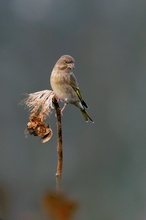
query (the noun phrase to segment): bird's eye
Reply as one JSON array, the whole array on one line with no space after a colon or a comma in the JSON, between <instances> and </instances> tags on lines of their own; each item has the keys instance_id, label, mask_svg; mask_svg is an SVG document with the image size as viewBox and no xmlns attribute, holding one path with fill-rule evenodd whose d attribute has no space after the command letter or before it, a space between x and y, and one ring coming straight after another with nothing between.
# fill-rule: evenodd
<instances>
[{"instance_id":1,"label":"bird's eye","mask_svg":"<svg viewBox=\"0 0 146 220\"><path fill-rule=\"evenodd\" d=\"M67 64L67 62L68 61L64 60L64 64Z\"/></svg>"}]
</instances>

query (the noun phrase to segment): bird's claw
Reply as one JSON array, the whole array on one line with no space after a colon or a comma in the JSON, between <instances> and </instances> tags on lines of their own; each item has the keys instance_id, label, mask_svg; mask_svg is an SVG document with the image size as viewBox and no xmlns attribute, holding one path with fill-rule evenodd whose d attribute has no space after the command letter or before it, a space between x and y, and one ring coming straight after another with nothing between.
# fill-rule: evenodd
<instances>
[{"instance_id":1,"label":"bird's claw","mask_svg":"<svg viewBox=\"0 0 146 220\"><path fill-rule=\"evenodd\" d=\"M64 111L63 107L60 111L61 115L62 117L63 115L63 109Z\"/></svg>"}]
</instances>

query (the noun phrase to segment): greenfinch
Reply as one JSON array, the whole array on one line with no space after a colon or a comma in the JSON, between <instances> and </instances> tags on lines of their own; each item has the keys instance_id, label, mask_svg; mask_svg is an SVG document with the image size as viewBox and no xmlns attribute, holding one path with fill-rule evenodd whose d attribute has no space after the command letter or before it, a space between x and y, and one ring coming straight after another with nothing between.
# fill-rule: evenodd
<instances>
[{"instance_id":1,"label":"greenfinch","mask_svg":"<svg viewBox=\"0 0 146 220\"><path fill-rule=\"evenodd\" d=\"M56 63L52 71L50 79L50 83L53 91L58 99L63 102L64 102L64 106L61 111L61 114L68 103L72 104L79 108L86 121L86 123L89 119L92 123L93 121L89 115L86 110L88 107L86 103L83 99L79 88L77 80L73 72L73 70L75 67L75 62L74 58L69 55L62 55Z\"/></svg>"}]
</instances>

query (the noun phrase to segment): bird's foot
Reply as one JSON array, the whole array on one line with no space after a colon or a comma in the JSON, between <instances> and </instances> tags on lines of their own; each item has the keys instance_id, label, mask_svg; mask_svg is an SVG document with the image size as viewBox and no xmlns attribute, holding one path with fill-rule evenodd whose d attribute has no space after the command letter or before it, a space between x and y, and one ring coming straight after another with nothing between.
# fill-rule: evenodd
<instances>
[{"instance_id":1,"label":"bird's foot","mask_svg":"<svg viewBox=\"0 0 146 220\"><path fill-rule=\"evenodd\" d=\"M63 112L67 104L65 103L63 107L60 112L61 112L61 116L63 116Z\"/></svg>"},{"instance_id":2,"label":"bird's foot","mask_svg":"<svg viewBox=\"0 0 146 220\"><path fill-rule=\"evenodd\" d=\"M61 116L63 116L64 107L60 110Z\"/></svg>"}]
</instances>

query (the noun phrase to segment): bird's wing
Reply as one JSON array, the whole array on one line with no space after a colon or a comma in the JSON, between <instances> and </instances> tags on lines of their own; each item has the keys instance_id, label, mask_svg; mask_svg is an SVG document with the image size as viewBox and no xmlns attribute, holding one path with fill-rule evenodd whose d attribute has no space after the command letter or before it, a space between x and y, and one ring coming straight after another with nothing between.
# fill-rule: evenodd
<instances>
[{"instance_id":1,"label":"bird's wing","mask_svg":"<svg viewBox=\"0 0 146 220\"><path fill-rule=\"evenodd\" d=\"M74 74L72 72L70 75L70 85L75 91L79 99L82 100L82 97L79 89L77 80Z\"/></svg>"},{"instance_id":2,"label":"bird's wing","mask_svg":"<svg viewBox=\"0 0 146 220\"><path fill-rule=\"evenodd\" d=\"M70 73L70 84L73 88L74 87L78 88L78 83L76 78L74 74L72 73Z\"/></svg>"},{"instance_id":3,"label":"bird's wing","mask_svg":"<svg viewBox=\"0 0 146 220\"><path fill-rule=\"evenodd\" d=\"M82 97L81 92L80 94L80 89L79 89L77 80L74 74L72 72L70 75L70 85L75 91L83 106L87 108L88 108L87 104L85 102Z\"/></svg>"}]
</instances>

